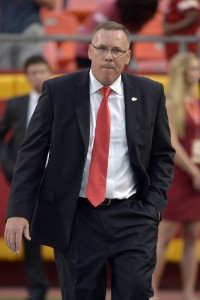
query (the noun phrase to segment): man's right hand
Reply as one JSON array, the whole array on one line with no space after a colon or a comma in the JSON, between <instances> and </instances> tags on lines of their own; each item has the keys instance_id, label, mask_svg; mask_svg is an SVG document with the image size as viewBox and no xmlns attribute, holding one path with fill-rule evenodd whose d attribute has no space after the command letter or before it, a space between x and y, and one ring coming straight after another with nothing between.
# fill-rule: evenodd
<instances>
[{"instance_id":1,"label":"man's right hand","mask_svg":"<svg viewBox=\"0 0 200 300\"><path fill-rule=\"evenodd\" d=\"M23 235L27 240L31 240L31 238L29 234L29 223L27 219L20 217L11 217L7 219L7 220L5 228L4 236L7 247L15 254L19 253L21 249L21 245L22 237Z\"/></svg>"}]
</instances>

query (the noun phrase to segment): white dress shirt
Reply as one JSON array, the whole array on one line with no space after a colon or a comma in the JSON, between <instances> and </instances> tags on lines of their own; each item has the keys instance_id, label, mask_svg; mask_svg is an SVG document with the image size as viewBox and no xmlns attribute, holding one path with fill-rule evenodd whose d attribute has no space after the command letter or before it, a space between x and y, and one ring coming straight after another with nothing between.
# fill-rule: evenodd
<instances>
[{"instance_id":1,"label":"white dress shirt","mask_svg":"<svg viewBox=\"0 0 200 300\"><path fill-rule=\"evenodd\" d=\"M108 103L110 111L111 124L110 141L108 167L106 186L106 198L111 198L124 199L129 197L136 192L136 185L133 171L130 165L129 159L127 142L125 124L125 110L124 95L123 84L120 76L110 87L113 90L108 99ZM88 180L89 171L94 139L97 114L102 98L102 96L99 90L103 85L95 79L91 70L90 72L90 137L88 151L85 165L80 193L80 197L86 197L86 188Z\"/></svg>"},{"instance_id":2,"label":"white dress shirt","mask_svg":"<svg viewBox=\"0 0 200 300\"><path fill-rule=\"evenodd\" d=\"M40 94L34 90L29 94L29 100L27 114L27 128L28 126L28 125L33 114L36 107L38 103L39 98L41 94ZM46 167L48 162L49 156L49 152L47 158L46 163Z\"/></svg>"},{"instance_id":3,"label":"white dress shirt","mask_svg":"<svg viewBox=\"0 0 200 300\"><path fill-rule=\"evenodd\" d=\"M29 122L36 107L38 103L38 100L41 94L37 93L34 89L29 95L28 111L27 112L27 127L29 123Z\"/></svg>"}]
</instances>

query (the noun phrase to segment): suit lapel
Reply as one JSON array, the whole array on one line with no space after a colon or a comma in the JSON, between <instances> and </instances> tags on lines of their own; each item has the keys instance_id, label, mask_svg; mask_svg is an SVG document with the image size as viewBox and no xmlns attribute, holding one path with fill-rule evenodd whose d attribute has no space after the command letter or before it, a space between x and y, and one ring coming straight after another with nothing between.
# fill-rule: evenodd
<instances>
[{"instance_id":1,"label":"suit lapel","mask_svg":"<svg viewBox=\"0 0 200 300\"><path fill-rule=\"evenodd\" d=\"M23 97L21 103L21 109L19 110L21 123L21 127L23 131L23 135L25 135L26 130L27 126L27 122L28 108L29 101L30 95L27 95Z\"/></svg>"},{"instance_id":2,"label":"suit lapel","mask_svg":"<svg viewBox=\"0 0 200 300\"><path fill-rule=\"evenodd\" d=\"M126 128L127 141L128 145L129 153L135 140L137 131L136 130L136 122L138 110L138 104L140 100L139 93L136 87L133 82L133 80L130 81L129 76L126 74L122 74L122 78L124 86L124 92L125 108Z\"/></svg>"},{"instance_id":3,"label":"suit lapel","mask_svg":"<svg viewBox=\"0 0 200 300\"><path fill-rule=\"evenodd\" d=\"M82 75L81 79L77 82L75 82L73 93L73 97L78 121L82 137L84 142L86 154L87 152L89 143L90 127L90 97L89 90L90 92L89 85L89 72L87 69ZM122 74L122 78L124 86L125 112L126 124L126 130L127 140L129 152L131 151L136 135L136 121L138 110L138 103L140 100L139 93L132 79L131 81L126 73Z\"/></svg>"},{"instance_id":4,"label":"suit lapel","mask_svg":"<svg viewBox=\"0 0 200 300\"><path fill-rule=\"evenodd\" d=\"M15 99L14 106L13 106L15 110L15 117L13 117L13 121L14 119L16 123L16 125L13 129L16 131L14 133L20 144L23 139L26 131L27 123L27 116L29 99L29 95L24 95L26 96L22 96Z\"/></svg>"},{"instance_id":5,"label":"suit lapel","mask_svg":"<svg viewBox=\"0 0 200 300\"><path fill-rule=\"evenodd\" d=\"M90 99L89 76L89 72L88 70L84 72L83 71L81 79L77 82L75 83L75 87L73 92L73 96L76 109L76 113L81 133L84 142L85 148L85 153L87 153L89 143L90 129Z\"/></svg>"}]
</instances>

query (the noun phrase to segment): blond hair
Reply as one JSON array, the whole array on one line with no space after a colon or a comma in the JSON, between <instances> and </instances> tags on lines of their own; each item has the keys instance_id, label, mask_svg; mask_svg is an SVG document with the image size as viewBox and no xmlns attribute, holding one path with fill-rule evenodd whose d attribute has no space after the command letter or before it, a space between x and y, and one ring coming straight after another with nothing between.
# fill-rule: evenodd
<instances>
[{"instance_id":1,"label":"blond hair","mask_svg":"<svg viewBox=\"0 0 200 300\"><path fill-rule=\"evenodd\" d=\"M185 96L190 88L195 96L195 84L191 86L186 82L185 77L187 71L192 61L198 57L192 52L184 52L175 55L172 59L170 63L169 79L168 92L169 99L171 100L173 117L175 126L177 133L178 137L183 137L185 133L185 109L184 104Z\"/></svg>"}]
</instances>

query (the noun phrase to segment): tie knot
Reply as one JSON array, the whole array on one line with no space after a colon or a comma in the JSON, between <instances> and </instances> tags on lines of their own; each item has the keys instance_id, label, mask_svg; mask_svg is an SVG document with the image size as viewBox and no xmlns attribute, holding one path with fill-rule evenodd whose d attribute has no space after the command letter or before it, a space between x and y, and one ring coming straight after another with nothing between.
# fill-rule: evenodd
<instances>
[{"instance_id":1,"label":"tie knot","mask_svg":"<svg viewBox=\"0 0 200 300\"><path fill-rule=\"evenodd\" d=\"M113 90L109 87L104 87L100 89L101 95L102 93L103 98L108 98L112 91Z\"/></svg>"}]
</instances>

